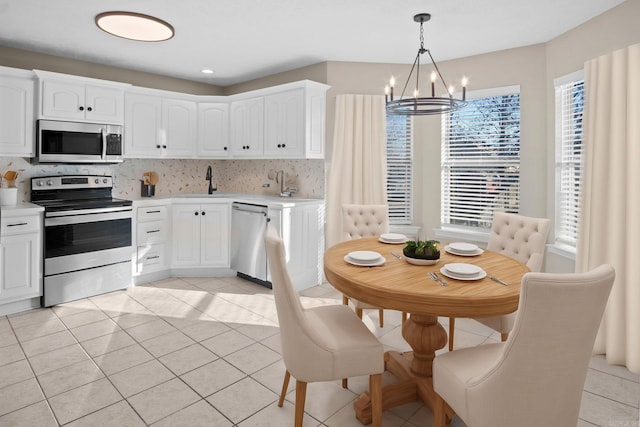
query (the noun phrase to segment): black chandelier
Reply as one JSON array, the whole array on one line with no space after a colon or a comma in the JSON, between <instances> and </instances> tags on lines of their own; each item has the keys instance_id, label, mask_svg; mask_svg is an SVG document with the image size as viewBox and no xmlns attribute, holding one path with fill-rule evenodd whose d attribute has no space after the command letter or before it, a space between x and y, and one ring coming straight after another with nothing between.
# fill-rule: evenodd
<instances>
[{"instance_id":1,"label":"black chandelier","mask_svg":"<svg viewBox=\"0 0 640 427\"><path fill-rule=\"evenodd\" d=\"M462 81L462 99L457 99L453 97L454 87L448 87L438 67L429 50L424 48L423 23L431 19L430 13L421 13L414 16L414 21L420 23L420 46L407 80L401 93L400 98L394 100L394 90L395 80L392 76L389 84L385 89L386 110L388 115L401 115L405 116L441 114L456 110L466 105L466 77ZM431 74L431 97L419 96L420 56L425 53L428 54L434 69ZM435 84L438 77L442 83L448 95L447 97L435 97ZM405 93L415 69L416 75L414 92L412 97L404 97Z\"/></svg>"}]
</instances>

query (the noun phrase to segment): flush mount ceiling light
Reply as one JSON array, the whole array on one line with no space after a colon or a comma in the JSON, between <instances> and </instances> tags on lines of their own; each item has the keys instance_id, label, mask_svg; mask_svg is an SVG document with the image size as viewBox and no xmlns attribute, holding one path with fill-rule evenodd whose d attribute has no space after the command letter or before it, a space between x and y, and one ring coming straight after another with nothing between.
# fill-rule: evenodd
<instances>
[{"instance_id":1,"label":"flush mount ceiling light","mask_svg":"<svg viewBox=\"0 0 640 427\"><path fill-rule=\"evenodd\" d=\"M420 23L420 46L409 75L399 98L394 100L394 91L395 79L392 77L389 85L385 88L386 110L389 115L401 115L405 116L441 114L456 110L466 105L465 99L466 95L466 77L462 81L462 99L457 99L453 97L454 88L447 86L441 73L429 50L424 48L423 23L430 20L431 16L429 13L422 13L414 16L414 21ZM420 55L427 53L433 66L431 74L431 97L420 96L419 78L420 76ZM408 85L415 69L416 75L413 97L404 97ZM448 96L440 97L435 97L435 85L438 78L443 85Z\"/></svg>"},{"instance_id":2,"label":"flush mount ceiling light","mask_svg":"<svg viewBox=\"0 0 640 427\"><path fill-rule=\"evenodd\" d=\"M108 33L122 38L139 41L164 41L173 37L175 32L173 27L168 23L155 17L139 13L119 11L112 11L98 14L95 18L96 25L102 30Z\"/></svg>"}]
</instances>

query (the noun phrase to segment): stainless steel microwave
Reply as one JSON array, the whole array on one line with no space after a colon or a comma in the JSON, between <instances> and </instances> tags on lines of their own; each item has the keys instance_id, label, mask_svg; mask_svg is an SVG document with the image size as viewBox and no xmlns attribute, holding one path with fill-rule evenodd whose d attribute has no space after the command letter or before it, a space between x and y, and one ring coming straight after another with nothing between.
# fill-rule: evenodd
<instances>
[{"instance_id":1,"label":"stainless steel microwave","mask_svg":"<svg viewBox=\"0 0 640 427\"><path fill-rule=\"evenodd\" d=\"M123 149L122 126L118 125L70 122L43 120L37 120L37 150L35 163L83 163L87 164L100 163L118 163L123 161Z\"/></svg>"}]
</instances>

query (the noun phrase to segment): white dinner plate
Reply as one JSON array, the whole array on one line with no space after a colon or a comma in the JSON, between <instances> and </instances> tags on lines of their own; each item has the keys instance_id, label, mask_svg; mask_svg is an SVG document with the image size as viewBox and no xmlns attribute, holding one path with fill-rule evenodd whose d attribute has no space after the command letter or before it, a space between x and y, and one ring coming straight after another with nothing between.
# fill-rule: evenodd
<instances>
[{"instance_id":1,"label":"white dinner plate","mask_svg":"<svg viewBox=\"0 0 640 427\"><path fill-rule=\"evenodd\" d=\"M408 238L404 237L402 239L396 240L390 240L381 236L380 236L378 240L383 243L390 244L405 244Z\"/></svg>"},{"instance_id":2,"label":"white dinner plate","mask_svg":"<svg viewBox=\"0 0 640 427\"><path fill-rule=\"evenodd\" d=\"M380 235L380 238L388 242L398 242L403 241L401 242L406 242L407 238L404 234L392 233L385 233Z\"/></svg>"},{"instance_id":3,"label":"white dinner plate","mask_svg":"<svg viewBox=\"0 0 640 427\"><path fill-rule=\"evenodd\" d=\"M471 253L462 253L458 252L453 249L448 245L444 247L445 251L451 254L459 256L464 256L469 257L481 255L485 251L479 247L475 252Z\"/></svg>"},{"instance_id":4,"label":"white dinner plate","mask_svg":"<svg viewBox=\"0 0 640 427\"><path fill-rule=\"evenodd\" d=\"M470 276L474 276L481 272L482 268L472 264L464 263L448 263L443 266L448 272L453 274L457 276L461 276L465 277Z\"/></svg>"},{"instance_id":5,"label":"white dinner plate","mask_svg":"<svg viewBox=\"0 0 640 427\"><path fill-rule=\"evenodd\" d=\"M373 251L355 251L347 254L351 260L361 263L371 263L377 261L381 257L380 253Z\"/></svg>"},{"instance_id":6,"label":"white dinner plate","mask_svg":"<svg viewBox=\"0 0 640 427\"><path fill-rule=\"evenodd\" d=\"M386 260L385 258L381 256L377 259L372 262L365 262L365 263L354 260L348 255L345 255L344 259L347 263L358 266L367 267L374 267L379 266L384 264Z\"/></svg>"},{"instance_id":7,"label":"white dinner plate","mask_svg":"<svg viewBox=\"0 0 640 427\"><path fill-rule=\"evenodd\" d=\"M458 280L469 281L479 280L484 278L488 274L483 270L482 270L477 274L473 276L458 276L450 272L443 266L440 270L441 273L447 277Z\"/></svg>"},{"instance_id":8,"label":"white dinner plate","mask_svg":"<svg viewBox=\"0 0 640 427\"><path fill-rule=\"evenodd\" d=\"M448 245L452 250L458 253L464 254L468 254L476 252L479 248L477 245L469 243L461 242L453 242Z\"/></svg>"}]
</instances>

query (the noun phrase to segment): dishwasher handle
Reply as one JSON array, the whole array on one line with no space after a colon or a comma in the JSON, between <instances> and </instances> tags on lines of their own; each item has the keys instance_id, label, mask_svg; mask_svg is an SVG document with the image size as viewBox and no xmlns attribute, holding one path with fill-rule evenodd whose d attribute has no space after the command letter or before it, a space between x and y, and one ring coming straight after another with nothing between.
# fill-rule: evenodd
<instances>
[{"instance_id":1,"label":"dishwasher handle","mask_svg":"<svg viewBox=\"0 0 640 427\"><path fill-rule=\"evenodd\" d=\"M268 213L268 207L261 205L246 204L238 203L232 203L232 210L254 214L260 214L266 217L269 222Z\"/></svg>"}]
</instances>

